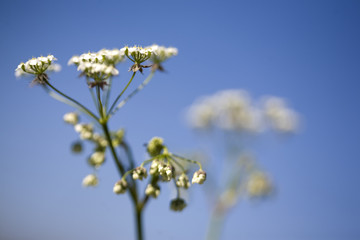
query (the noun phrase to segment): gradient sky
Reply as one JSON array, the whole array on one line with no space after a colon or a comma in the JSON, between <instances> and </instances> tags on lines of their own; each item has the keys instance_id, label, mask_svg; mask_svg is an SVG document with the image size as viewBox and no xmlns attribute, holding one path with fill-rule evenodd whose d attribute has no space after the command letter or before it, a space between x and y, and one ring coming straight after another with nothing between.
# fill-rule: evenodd
<instances>
[{"instance_id":1,"label":"gradient sky","mask_svg":"<svg viewBox=\"0 0 360 240\"><path fill-rule=\"evenodd\" d=\"M264 95L274 95L286 98L291 107L301 114L301 132L290 138L284 139L272 134L266 134L254 143L255 155L276 183L277 194L267 201L258 203L244 201L232 211L226 223L223 239L272 240L311 239L360 239L360 160L359 156L360 138L360 114L358 109L360 84L360 1L209 1L47 1L0 1L1 52L0 67L4 84L0 95L1 123L0 146L2 155L0 162L0 239L8 240L119 239L133 239L132 209L128 197L114 195L111 190L117 177L113 162L109 161L100 169L100 185L94 189L81 188L82 178L92 170L85 163L86 155L74 157L69 150L70 143L78 137L62 120L63 113L73 110L68 106L55 101L38 87L29 88L29 79L15 79L14 70L20 62L44 54L54 54L64 69L51 77L55 86L83 102L90 102L87 89L74 67L65 65L72 55L135 44L144 46L154 44L178 47L179 55L166 63L167 73L157 75L148 87L124 107L110 123L112 128L126 127L128 139L139 162L144 159L144 143L154 136L162 136L173 152L195 151L200 144L200 139L186 125L183 114L188 106L200 96L212 94L222 89L246 89L255 100ZM209 213L204 194L199 186L195 186L190 192L188 208L180 214L168 211L171 190L165 190L157 201L151 201L145 212L145 227L147 239L204 239ZM119 84L123 84L129 77L126 64L120 69ZM136 82L140 83L145 76L137 76Z\"/></svg>"}]
</instances>

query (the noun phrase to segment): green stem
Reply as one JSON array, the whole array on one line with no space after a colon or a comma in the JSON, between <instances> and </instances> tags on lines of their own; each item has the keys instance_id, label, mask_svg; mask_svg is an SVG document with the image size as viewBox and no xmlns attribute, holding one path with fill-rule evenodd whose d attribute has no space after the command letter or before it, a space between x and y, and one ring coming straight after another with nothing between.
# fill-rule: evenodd
<instances>
[{"instance_id":1,"label":"green stem","mask_svg":"<svg viewBox=\"0 0 360 240\"><path fill-rule=\"evenodd\" d=\"M137 235L137 240L143 240L143 232L142 215L142 208L136 207L135 206L136 210L135 208L136 215Z\"/></svg>"},{"instance_id":2,"label":"green stem","mask_svg":"<svg viewBox=\"0 0 360 240\"><path fill-rule=\"evenodd\" d=\"M123 100L120 102L114 110L112 114L113 114L122 107L135 95L145 87L150 81L153 78L155 71L152 71L146 79L131 93Z\"/></svg>"},{"instance_id":3,"label":"green stem","mask_svg":"<svg viewBox=\"0 0 360 240\"><path fill-rule=\"evenodd\" d=\"M115 106L117 102L120 98L122 95L126 90L132 81L136 73L135 71L132 75L132 76L129 81L125 87L122 91L117 97L110 108L107 114L108 115L108 119L111 115L113 115L112 111Z\"/></svg>"},{"instance_id":4,"label":"green stem","mask_svg":"<svg viewBox=\"0 0 360 240\"><path fill-rule=\"evenodd\" d=\"M107 140L112 154L116 164L121 176L123 176L125 172L125 170L119 159L117 155L114 147L112 143L112 141L109 130L108 129L107 122L101 124L101 125L103 129L105 136Z\"/></svg>"},{"instance_id":5,"label":"green stem","mask_svg":"<svg viewBox=\"0 0 360 240\"><path fill-rule=\"evenodd\" d=\"M99 119L94 113L93 113L88 109L77 101L63 93L50 84L47 80L44 80L46 84L56 92L65 98L72 102L80 108L86 113L90 116L94 118L98 123Z\"/></svg>"}]
</instances>

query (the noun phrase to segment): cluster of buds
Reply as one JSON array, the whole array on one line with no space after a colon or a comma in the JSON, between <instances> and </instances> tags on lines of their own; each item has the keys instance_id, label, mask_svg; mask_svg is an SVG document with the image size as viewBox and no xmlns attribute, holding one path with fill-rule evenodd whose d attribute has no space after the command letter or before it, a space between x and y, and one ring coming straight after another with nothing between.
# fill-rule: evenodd
<instances>
[{"instance_id":1,"label":"cluster of buds","mask_svg":"<svg viewBox=\"0 0 360 240\"><path fill-rule=\"evenodd\" d=\"M115 184L113 188L113 192L117 194L120 194L125 193L128 186L128 185L125 179L122 179L117 182Z\"/></svg>"},{"instance_id":2,"label":"cluster of buds","mask_svg":"<svg viewBox=\"0 0 360 240\"><path fill-rule=\"evenodd\" d=\"M193 185L194 183L203 184L206 179L206 172L204 172L204 171L200 169L201 170L196 171L193 176L192 181Z\"/></svg>"},{"instance_id":3,"label":"cluster of buds","mask_svg":"<svg viewBox=\"0 0 360 240\"><path fill-rule=\"evenodd\" d=\"M46 72L56 71L56 72L61 70L61 66L59 64L55 64L54 61L57 60L53 55L49 55L45 57L43 57L43 56L35 58L33 58L24 63L20 63L16 69L15 70L15 76L18 77L23 76L28 74L36 76L32 83L35 84L44 84L49 80L47 75Z\"/></svg>"},{"instance_id":4,"label":"cluster of buds","mask_svg":"<svg viewBox=\"0 0 360 240\"><path fill-rule=\"evenodd\" d=\"M183 161L198 164L201 168L193 174L192 184L193 183L203 184L206 179L206 173L203 171L199 162L187 159L170 153L164 144L164 140L159 137L154 137L147 143L147 152L152 158L143 162L140 166L133 169L125 173L122 179L125 180L128 174L132 174L132 180L142 180L147 177L147 171L144 165L151 163L149 171L151 178L145 190L145 194L150 197L157 198L160 193L160 186L158 185L159 181L168 182L173 180L177 189L177 198L172 200L170 204L170 209L176 211L182 211L186 206L185 201L180 196L180 188L187 189L190 187L190 182L183 165L178 161ZM179 174L177 179L177 174Z\"/></svg>"},{"instance_id":5,"label":"cluster of buds","mask_svg":"<svg viewBox=\"0 0 360 240\"><path fill-rule=\"evenodd\" d=\"M92 166L96 168L100 167L105 161L105 152L103 151L96 151L89 157L88 162L88 163Z\"/></svg>"},{"instance_id":6,"label":"cluster of buds","mask_svg":"<svg viewBox=\"0 0 360 240\"><path fill-rule=\"evenodd\" d=\"M146 188L145 193L148 196L150 196L154 198L157 198L160 193L160 187L156 184L148 184Z\"/></svg>"},{"instance_id":7,"label":"cluster of buds","mask_svg":"<svg viewBox=\"0 0 360 240\"><path fill-rule=\"evenodd\" d=\"M182 173L179 177L176 182L176 186L180 188L183 188L188 189L190 186L190 182L188 176L184 173Z\"/></svg>"},{"instance_id":8,"label":"cluster of buds","mask_svg":"<svg viewBox=\"0 0 360 240\"><path fill-rule=\"evenodd\" d=\"M79 123L74 126L75 131L79 133L80 134L80 138L84 140L88 140L92 138L93 134L93 125L89 124L81 123Z\"/></svg>"},{"instance_id":9,"label":"cluster of buds","mask_svg":"<svg viewBox=\"0 0 360 240\"><path fill-rule=\"evenodd\" d=\"M147 170L145 168L140 166L140 167L135 168L132 173L132 176L134 180L138 180L136 179L143 180L145 178L147 178Z\"/></svg>"}]
</instances>

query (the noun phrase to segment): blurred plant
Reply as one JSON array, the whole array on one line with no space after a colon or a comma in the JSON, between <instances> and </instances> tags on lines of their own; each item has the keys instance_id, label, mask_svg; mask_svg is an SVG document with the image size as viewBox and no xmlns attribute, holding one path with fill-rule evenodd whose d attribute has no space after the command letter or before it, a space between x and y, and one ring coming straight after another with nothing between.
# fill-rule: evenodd
<instances>
[{"instance_id":1,"label":"blurred plant","mask_svg":"<svg viewBox=\"0 0 360 240\"><path fill-rule=\"evenodd\" d=\"M268 128L270 128L281 134L292 134L297 130L298 124L298 117L296 112L287 107L286 103L283 99L276 97L268 97L263 99L260 104L254 104L246 91L240 90L225 90L217 93L211 96L204 97L196 101L188 110L188 118L190 126L199 131L214 135L220 131L224 138L225 156L219 157L225 160L216 166L216 170L212 172L207 184L208 188L206 192L212 208L210 224L209 225L207 239L220 239L224 221L229 210L238 204L242 198L247 197L251 199L263 199L272 194L274 189L273 183L257 162L254 156L246 148L246 140L257 137ZM207 158L202 157L199 161L209 162ZM216 151L221 152L218 146ZM222 169L222 173L218 174L220 169ZM209 172L211 170L208 165Z\"/></svg>"},{"instance_id":2,"label":"blurred plant","mask_svg":"<svg viewBox=\"0 0 360 240\"><path fill-rule=\"evenodd\" d=\"M54 98L75 107L81 112L92 119L92 123L79 123L80 118L77 112L66 113L63 120L74 127L75 131L79 133L80 139L72 144L72 151L80 154L83 150L83 142L87 141L93 144L94 148L87 161L94 171L83 179L82 185L86 187L96 187L99 183L97 170L103 165L107 158L106 150L109 149L120 176L119 180L114 184L113 191L116 194L128 193L133 204L135 212L137 239L143 239L142 215L144 208L151 197L156 199L160 192L160 183L173 181L174 185L177 190L177 197L170 202L170 209L174 211L180 211L185 208L186 204L180 193L180 188L187 189L190 185L186 166L190 163L199 165L199 170L194 173L192 183L202 184L206 180L206 175L200 163L174 154L169 151L162 138L154 137L147 144L147 151L150 158L139 165L135 162L129 145L126 141L124 129L110 131L108 125L110 118L134 96L148 84L153 77L156 71L164 71L162 64L170 57L177 55L177 49L155 45L143 48L137 46L111 50L103 49L97 52L85 53L79 56L74 56L69 60L68 65L75 65L80 73L80 77L84 77L97 111L95 114L85 106L56 88L50 83L48 73L52 71L59 71L61 67L53 62L57 60L52 54L46 57L31 58L28 62L19 64L15 71L16 77L29 76L33 77L32 85L40 85ZM133 63L129 70L132 74L126 85L110 105L110 98L113 78L118 75L117 64L124 61L128 59ZM137 72L144 73L145 69L152 67L147 78L132 92L120 101L123 95L132 82ZM150 176L142 195L137 182L148 178L148 171L145 166L150 165L149 172ZM115 149L120 148L126 155L129 163L125 164ZM144 65L146 61L150 61L150 65Z\"/></svg>"}]
</instances>

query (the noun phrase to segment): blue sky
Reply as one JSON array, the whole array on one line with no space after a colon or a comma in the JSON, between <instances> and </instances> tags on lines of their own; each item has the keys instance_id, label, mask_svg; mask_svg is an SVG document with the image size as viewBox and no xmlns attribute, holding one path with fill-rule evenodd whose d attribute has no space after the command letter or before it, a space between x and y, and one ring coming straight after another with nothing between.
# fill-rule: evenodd
<instances>
[{"instance_id":1,"label":"blue sky","mask_svg":"<svg viewBox=\"0 0 360 240\"><path fill-rule=\"evenodd\" d=\"M222 89L246 89L255 100L264 95L276 95L284 98L302 115L302 129L297 135L285 140L269 133L256 142L256 156L275 181L277 188L277 195L264 203L243 202L230 213L222 239L360 239L359 147L360 139L359 89L360 57L360 3L355 1L151 1L67 1L1 1L0 6L1 52L0 67L4 84L0 95L1 123L0 145L2 154L0 162L0 239L119 239L119 233L126 239L133 239L133 222L129 198L116 196L110 191L118 176L110 160L100 171L101 185L95 189L82 189L81 179L92 170L85 163L85 155L81 157L72 155L69 150L69 144L78 137L71 128L62 122L62 115L72 109L48 97L39 87L28 88L29 80L14 78L14 70L20 62L39 55L54 54L64 69L51 77L51 82L60 89L83 102L90 102L86 87L74 68L65 64L72 55L108 48L120 48L126 45L150 45L154 43L179 48L179 55L166 63L167 73L157 75L148 87L124 107L110 123L112 128L124 127L138 161L145 159L143 143L155 135L162 136L174 151L192 151L199 145L199 139L186 125L183 114L187 107L200 96L212 94ZM146 239L204 239L209 213L201 187L195 186L191 192L188 209L180 214L168 211L170 190L165 190L159 199L151 202L145 213ZM119 85L129 78L126 65L120 70ZM139 84L144 76L136 76Z\"/></svg>"}]
</instances>

